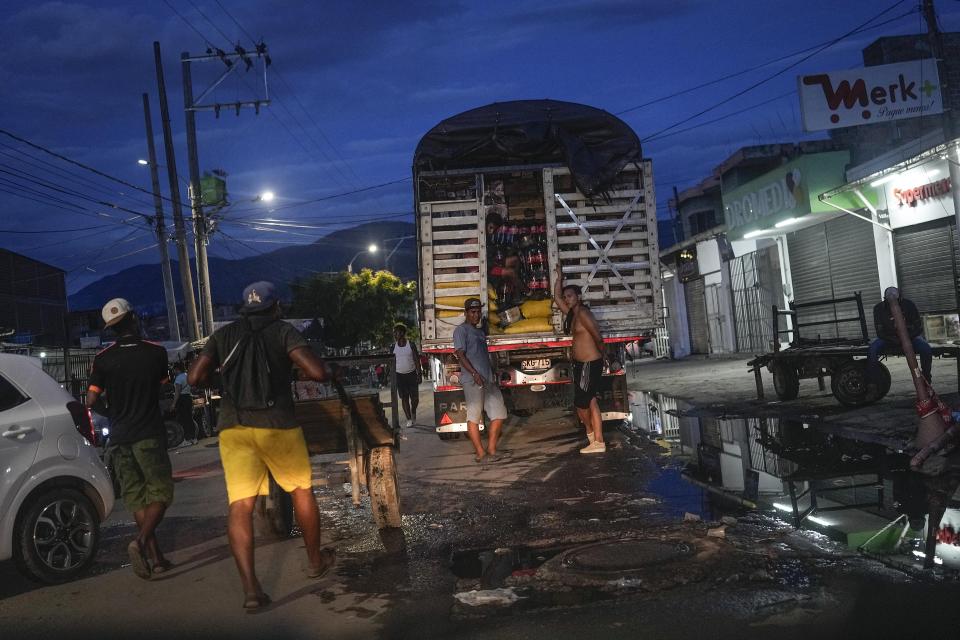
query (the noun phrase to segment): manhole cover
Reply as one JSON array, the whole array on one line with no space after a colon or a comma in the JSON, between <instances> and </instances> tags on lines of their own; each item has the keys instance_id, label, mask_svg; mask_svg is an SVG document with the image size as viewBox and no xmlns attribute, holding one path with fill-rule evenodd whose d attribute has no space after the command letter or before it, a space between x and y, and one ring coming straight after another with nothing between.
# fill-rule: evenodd
<instances>
[{"instance_id":1,"label":"manhole cover","mask_svg":"<svg viewBox=\"0 0 960 640\"><path fill-rule=\"evenodd\" d=\"M612 573L629 572L686 558L693 554L692 547L684 542L652 540L629 540L595 544L570 550L563 555L561 563L565 569L585 573Z\"/></svg>"}]
</instances>

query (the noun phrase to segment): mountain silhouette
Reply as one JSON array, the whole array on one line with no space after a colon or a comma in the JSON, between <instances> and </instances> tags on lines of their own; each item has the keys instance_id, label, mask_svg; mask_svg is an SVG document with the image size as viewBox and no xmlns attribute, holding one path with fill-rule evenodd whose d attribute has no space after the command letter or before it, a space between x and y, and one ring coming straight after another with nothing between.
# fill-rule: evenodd
<instances>
[{"instance_id":1,"label":"mountain silhouette","mask_svg":"<svg viewBox=\"0 0 960 640\"><path fill-rule=\"evenodd\" d=\"M343 271L359 250L364 252L354 260L354 272L364 268L383 269L386 252L392 251L401 236L415 236L415 224L408 222L376 222L334 231L310 244L286 247L258 255L233 260L216 257L209 257L213 304L238 305L245 286L259 280L268 280L277 285L282 298L288 299L290 294L289 284L294 280L325 272ZM165 307L161 268L159 263L137 265L97 280L68 297L70 311L98 309L108 300L115 297L125 297L140 313L163 314ZM415 238L404 239L390 261L390 270L405 280L416 279L417 260ZM172 261L174 285L178 304L182 304L182 294L177 261ZM381 249L375 254L369 256L364 250L373 242ZM191 261L192 272L196 288L196 265ZM231 242L215 236L213 242Z\"/></svg>"}]
</instances>

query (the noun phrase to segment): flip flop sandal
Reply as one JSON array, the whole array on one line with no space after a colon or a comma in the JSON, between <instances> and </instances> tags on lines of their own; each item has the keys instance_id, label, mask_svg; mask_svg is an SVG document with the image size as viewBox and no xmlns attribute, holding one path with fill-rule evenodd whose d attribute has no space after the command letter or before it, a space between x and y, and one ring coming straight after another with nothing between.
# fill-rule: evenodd
<instances>
[{"instance_id":1,"label":"flip flop sandal","mask_svg":"<svg viewBox=\"0 0 960 640\"><path fill-rule=\"evenodd\" d=\"M128 544L128 555L134 573L139 577L146 580L150 580L152 573L146 555L136 539Z\"/></svg>"},{"instance_id":2,"label":"flip flop sandal","mask_svg":"<svg viewBox=\"0 0 960 640\"><path fill-rule=\"evenodd\" d=\"M245 596L245 600L242 607L248 612L256 611L268 605L272 602L271 598L265 593L261 593L257 594L248 594Z\"/></svg>"},{"instance_id":3,"label":"flip flop sandal","mask_svg":"<svg viewBox=\"0 0 960 640\"><path fill-rule=\"evenodd\" d=\"M164 573L168 571L174 567L174 564L168 560L165 559L164 561L157 563L153 564L152 569L152 573L156 575Z\"/></svg>"},{"instance_id":4,"label":"flip flop sandal","mask_svg":"<svg viewBox=\"0 0 960 640\"><path fill-rule=\"evenodd\" d=\"M321 550L323 564L320 567L308 566L306 570L306 574L308 578L320 578L327 574L330 569L334 566L336 559L336 554L334 550L328 549Z\"/></svg>"}]
</instances>

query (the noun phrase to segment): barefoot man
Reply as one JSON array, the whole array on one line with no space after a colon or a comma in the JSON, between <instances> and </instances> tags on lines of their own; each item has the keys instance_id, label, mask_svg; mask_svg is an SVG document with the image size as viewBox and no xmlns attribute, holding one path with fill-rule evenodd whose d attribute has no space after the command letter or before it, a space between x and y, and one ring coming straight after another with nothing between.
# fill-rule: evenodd
<instances>
[{"instance_id":1,"label":"barefoot man","mask_svg":"<svg viewBox=\"0 0 960 640\"><path fill-rule=\"evenodd\" d=\"M564 332L573 336L572 349L573 353L574 403L578 417L585 427L589 445L579 451L583 454L601 453L606 451L602 430L602 420L597 398L603 369L603 343L596 320L591 311L581 301L581 290L579 286L570 284L564 286L561 266L557 264L556 269L556 277L554 299L559 308L565 315L563 326Z\"/></svg>"}]
</instances>

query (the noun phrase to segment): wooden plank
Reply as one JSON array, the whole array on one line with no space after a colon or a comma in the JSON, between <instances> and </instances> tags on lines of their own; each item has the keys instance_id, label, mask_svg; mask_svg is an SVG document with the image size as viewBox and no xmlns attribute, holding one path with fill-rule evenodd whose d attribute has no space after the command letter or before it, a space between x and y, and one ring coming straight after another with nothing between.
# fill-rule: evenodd
<instances>
[{"instance_id":1,"label":"wooden plank","mask_svg":"<svg viewBox=\"0 0 960 640\"><path fill-rule=\"evenodd\" d=\"M445 259L441 257L432 259L435 266L434 272L437 269L457 268L468 267L479 267L479 257L469 258L465 258ZM474 280L478 278L477 273L471 273L461 275L472 275ZM431 272L426 272L426 268L424 266L425 273L433 273Z\"/></svg>"},{"instance_id":2,"label":"wooden plank","mask_svg":"<svg viewBox=\"0 0 960 640\"><path fill-rule=\"evenodd\" d=\"M476 224L474 219L474 224L472 228L468 229L454 230L440 231L434 230L432 234L435 241L457 239L467 239L472 241L477 238Z\"/></svg>"},{"instance_id":3,"label":"wooden plank","mask_svg":"<svg viewBox=\"0 0 960 640\"><path fill-rule=\"evenodd\" d=\"M477 253L479 252L479 245L475 243L469 244L433 245L433 255L444 254Z\"/></svg>"},{"instance_id":4,"label":"wooden plank","mask_svg":"<svg viewBox=\"0 0 960 640\"><path fill-rule=\"evenodd\" d=\"M616 242L625 241L638 241L648 243L651 235L647 232L622 231L616 235L608 233L601 234L591 233L591 237L603 246L612 239ZM583 243L588 241L581 233L577 235L566 235L558 236L558 243L562 245L567 244Z\"/></svg>"},{"instance_id":5,"label":"wooden plank","mask_svg":"<svg viewBox=\"0 0 960 640\"><path fill-rule=\"evenodd\" d=\"M479 295L480 287L461 287L463 288L435 289L435 299L446 297ZM463 307L454 307L458 309Z\"/></svg>"},{"instance_id":6,"label":"wooden plank","mask_svg":"<svg viewBox=\"0 0 960 640\"><path fill-rule=\"evenodd\" d=\"M637 270L649 274L650 270L650 261L619 262L615 261L614 262L620 272ZM563 267L563 273L588 273L593 270L593 265L568 265ZM608 271L610 267L605 265Z\"/></svg>"},{"instance_id":7,"label":"wooden plank","mask_svg":"<svg viewBox=\"0 0 960 640\"><path fill-rule=\"evenodd\" d=\"M439 274L435 275L434 280L436 282L472 282L479 281L479 272L474 273L465 273ZM472 262L473 264L477 264L476 259L469 261L465 260L461 262ZM438 289L438 291L442 291L444 289Z\"/></svg>"},{"instance_id":8,"label":"wooden plank","mask_svg":"<svg viewBox=\"0 0 960 640\"><path fill-rule=\"evenodd\" d=\"M425 207L429 207L429 211L434 214L441 213L462 211L466 212L475 211L479 208L479 202L475 201L458 201L430 203L421 203L421 212L423 212Z\"/></svg>"},{"instance_id":9,"label":"wooden plank","mask_svg":"<svg viewBox=\"0 0 960 640\"><path fill-rule=\"evenodd\" d=\"M556 225L557 229L561 231L579 230L580 226L588 230L593 229L614 228L619 225L623 216L600 220L591 220L578 223L570 222L561 222ZM638 228L648 229L648 223L645 214L637 214L629 218L624 226L638 231ZM649 230L644 232L650 234Z\"/></svg>"},{"instance_id":10,"label":"wooden plank","mask_svg":"<svg viewBox=\"0 0 960 640\"><path fill-rule=\"evenodd\" d=\"M635 247L614 247L607 252L607 255L612 257L627 256L636 256L635 261L641 261L649 253L645 251L640 251ZM596 250L592 249L588 250L571 250L561 251L559 256L561 260L584 259L590 259L594 261L598 258Z\"/></svg>"},{"instance_id":11,"label":"wooden plank","mask_svg":"<svg viewBox=\"0 0 960 640\"><path fill-rule=\"evenodd\" d=\"M612 191L607 194L612 200L624 200L626 206L636 195L637 190L633 189L627 190L618 190ZM571 192L558 194L573 208L573 202L584 202L589 200L584 194L577 192ZM593 200L598 203L610 204L604 199L598 197Z\"/></svg>"},{"instance_id":12,"label":"wooden plank","mask_svg":"<svg viewBox=\"0 0 960 640\"><path fill-rule=\"evenodd\" d=\"M451 217L437 217L432 220L433 228L440 227L465 226L471 225L475 227L477 223L478 217L475 215L467 215Z\"/></svg>"},{"instance_id":13,"label":"wooden plank","mask_svg":"<svg viewBox=\"0 0 960 640\"><path fill-rule=\"evenodd\" d=\"M583 292L584 298L589 301L596 299L600 300L609 299L631 299L635 297L641 298L652 296L653 290L648 287L633 287L633 294L625 290L611 290L603 292L602 296L599 296L600 292L592 291L588 290Z\"/></svg>"}]
</instances>

